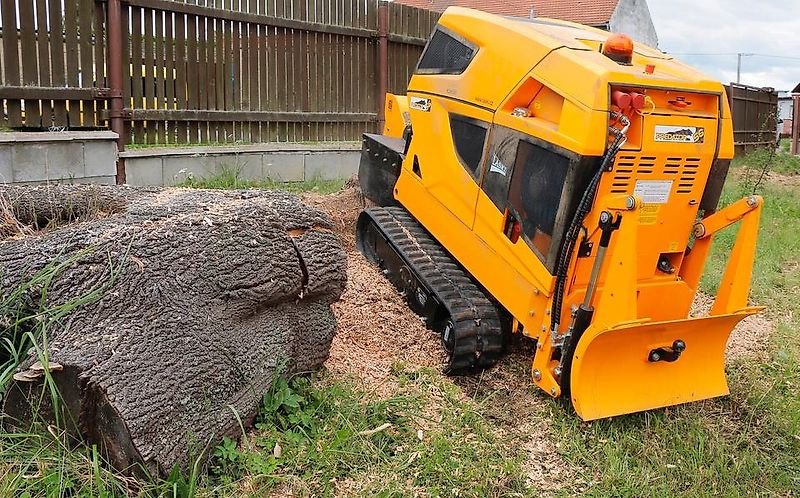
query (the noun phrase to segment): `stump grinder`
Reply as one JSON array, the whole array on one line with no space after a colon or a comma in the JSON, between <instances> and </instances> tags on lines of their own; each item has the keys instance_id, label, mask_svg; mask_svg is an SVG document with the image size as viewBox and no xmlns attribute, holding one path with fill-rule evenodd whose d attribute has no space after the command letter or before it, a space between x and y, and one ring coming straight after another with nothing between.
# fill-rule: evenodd
<instances>
[{"instance_id":1,"label":"stump grinder","mask_svg":"<svg viewBox=\"0 0 800 498\"><path fill-rule=\"evenodd\" d=\"M718 204L734 150L731 115L723 85L657 50L633 42L629 37L557 20L505 18L454 6L444 12L422 54L405 95L386 95L384 134L365 134L358 177L365 196L377 204L361 212L357 226L358 249L380 268L432 330L439 333L448 357L447 372L457 374L488 367L500 359L510 334L522 334L537 341L531 370L534 383L552 397L568 396L581 419L590 420L716 397L729 393L723 365L726 343L737 322L763 309L747 304L762 198L750 195L718 211ZM706 316L691 316L691 309L715 233L737 222L740 226L712 307Z\"/></svg>"}]
</instances>

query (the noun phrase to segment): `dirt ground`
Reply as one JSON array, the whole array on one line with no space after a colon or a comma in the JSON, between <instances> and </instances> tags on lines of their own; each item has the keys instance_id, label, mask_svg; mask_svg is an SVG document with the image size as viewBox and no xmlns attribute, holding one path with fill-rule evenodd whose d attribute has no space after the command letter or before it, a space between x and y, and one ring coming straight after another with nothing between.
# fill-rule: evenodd
<instances>
[{"instance_id":1,"label":"dirt ground","mask_svg":"<svg viewBox=\"0 0 800 498\"><path fill-rule=\"evenodd\" d=\"M437 370L443 365L444 359L438 337L426 328L421 318L409 310L403 300L377 268L371 266L355 248L355 221L365 202L357 188L349 185L341 191L331 195L303 194L304 201L321 209L331 216L348 255L348 283L341 300L333 306L339 326L326 367L331 373L356 379L379 396L390 396L397 388L392 379L392 366L401 361L408 368L430 367ZM530 363L534 350L529 342L519 341L499 365L476 376L453 378L452 382L460 387L464 396L476 399L491 395L500 401L488 405L499 407L485 413L500 433L514 438L527 454L525 466L531 486L545 491L567 488L579 493L584 485L577 477L576 470L561 458L551 433L548 421L550 411L564 408L536 389L530 380ZM727 348L728 359L764 355L767 335L772 331L772 322L757 315L747 319L733 332ZM709 310L712 300L709 296L698 295L693 308L694 315Z\"/></svg>"}]
</instances>

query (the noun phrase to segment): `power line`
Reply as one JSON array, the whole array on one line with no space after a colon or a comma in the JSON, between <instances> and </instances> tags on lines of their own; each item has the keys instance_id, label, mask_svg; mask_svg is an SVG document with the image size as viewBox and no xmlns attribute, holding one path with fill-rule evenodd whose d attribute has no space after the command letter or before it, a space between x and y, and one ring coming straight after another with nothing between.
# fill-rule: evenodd
<instances>
[{"instance_id":1,"label":"power line","mask_svg":"<svg viewBox=\"0 0 800 498\"><path fill-rule=\"evenodd\" d=\"M772 58L792 60L800 60L800 57L790 56L777 55L754 53L726 53L722 52L716 53L711 52L699 53L689 53L667 52L668 55L689 56L744 56L757 57Z\"/></svg>"}]
</instances>

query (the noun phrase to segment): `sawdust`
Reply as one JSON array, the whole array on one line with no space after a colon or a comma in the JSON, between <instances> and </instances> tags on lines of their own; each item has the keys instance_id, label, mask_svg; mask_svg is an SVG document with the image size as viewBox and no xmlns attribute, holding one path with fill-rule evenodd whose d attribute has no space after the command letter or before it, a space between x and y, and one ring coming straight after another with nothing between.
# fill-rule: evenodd
<instances>
[{"instance_id":1,"label":"sawdust","mask_svg":"<svg viewBox=\"0 0 800 498\"><path fill-rule=\"evenodd\" d=\"M331 373L357 379L380 397L390 396L398 391L392 372L392 366L401 361L409 369L424 367L440 369L445 360L438 336L426 328L422 319L410 310L403 299L377 269L366 261L355 247L355 221L366 203L357 188L350 187L331 195L303 194L303 201L326 212L334 221L335 231L342 241L348 256L348 283L342 298L334 306L338 327L326 366ZM484 399L487 395L493 397L493 402L484 404L487 415L499 436L516 441L525 456L523 464L530 487L546 493L566 488L576 489L576 471L560 455L548 421L551 408L561 409L548 397L537 391L530 381L530 359L534 353L530 343L523 342L514 346L510 354L497 366L478 375L452 378L461 391L460 398ZM434 421L442 417L437 412L445 408L444 397L429 392L431 401L418 421Z\"/></svg>"},{"instance_id":2,"label":"sawdust","mask_svg":"<svg viewBox=\"0 0 800 498\"><path fill-rule=\"evenodd\" d=\"M445 361L437 336L425 327L423 320L409 309L402 298L376 267L367 262L355 247L355 222L364 205L364 200L357 189L350 187L331 195L305 194L302 200L326 212L334 221L335 231L344 244L348 259L348 280L346 289L339 302L334 304L333 309L337 319L337 331L326 366L330 372L356 378L372 389L379 395L389 395L396 389L392 380L392 366L401 362L412 368L427 367L439 368Z\"/></svg>"},{"instance_id":3,"label":"sawdust","mask_svg":"<svg viewBox=\"0 0 800 498\"><path fill-rule=\"evenodd\" d=\"M761 314L755 314L741 321L733 330L729 338L726 349L727 362L746 359L765 361L769 358L767 349L769 337L775 327L773 322ZM693 303L690 316L704 316L708 314L714 301L713 297L698 291Z\"/></svg>"}]
</instances>

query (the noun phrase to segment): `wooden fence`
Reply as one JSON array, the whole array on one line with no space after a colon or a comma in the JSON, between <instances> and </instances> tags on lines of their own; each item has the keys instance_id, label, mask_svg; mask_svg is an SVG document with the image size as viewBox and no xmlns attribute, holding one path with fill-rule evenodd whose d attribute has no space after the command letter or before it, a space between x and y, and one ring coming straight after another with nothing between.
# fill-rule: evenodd
<instances>
[{"instance_id":1,"label":"wooden fence","mask_svg":"<svg viewBox=\"0 0 800 498\"><path fill-rule=\"evenodd\" d=\"M746 152L755 148L776 146L776 134L777 122L778 100L777 92L771 89L753 87L731 83L726 89L732 114L734 130L734 141L738 152Z\"/></svg>"},{"instance_id":2,"label":"wooden fence","mask_svg":"<svg viewBox=\"0 0 800 498\"><path fill-rule=\"evenodd\" d=\"M364 131L375 131L382 108L382 91L403 91L439 13L376 0L198 0L192 3L170 0L0 0L0 98L3 110L2 125L12 128L30 129L107 127L117 119L123 124L121 144L228 143L236 142L357 140ZM120 71L121 88L115 88L113 71ZM111 6L116 1L118 17Z\"/></svg>"}]
</instances>

